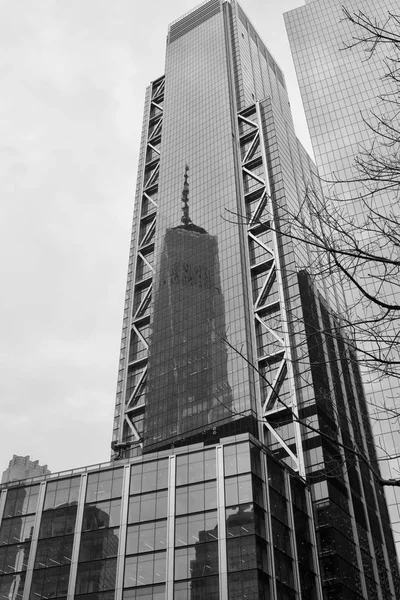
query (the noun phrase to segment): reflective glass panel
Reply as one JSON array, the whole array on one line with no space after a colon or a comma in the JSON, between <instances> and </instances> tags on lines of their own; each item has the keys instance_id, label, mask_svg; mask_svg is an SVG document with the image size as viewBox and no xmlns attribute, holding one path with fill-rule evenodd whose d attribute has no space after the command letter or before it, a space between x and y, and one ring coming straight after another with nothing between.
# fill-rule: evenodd
<instances>
[{"instance_id":1,"label":"reflective glass panel","mask_svg":"<svg viewBox=\"0 0 400 600\"><path fill-rule=\"evenodd\" d=\"M119 468L111 470L94 473L89 474L86 495L86 502L100 501L121 496L122 494L122 489L123 469Z\"/></svg>"},{"instance_id":2,"label":"reflective glass panel","mask_svg":"<svg viewBox=\"0 0 400 600\"><path fill-rule=\"evenodd\" d=\"M25 572L20 574L11 575L5 575L2 577L0 577L0 598L10 600L22 600L23 591L25 579Z\"/></svg>"},{"instance_id":3,"label":"reflective glass panel","mask_svg":"<svg viewBox=\"0 0 400 600\"><path fill-rule=\"evenodd\" d=\"M0 575L8 573L13 573L19 571L26 571L30 548L30 543L26 543L24 544L20 544L0 547Z\"/></svg>"},{"instance_id":4,"label":"reflective glass panel","mask_svg":"<svg viewBox=\"0 0 400 600\"><path fill-rule=\"evenodd\" d=\"M121 506L121 500L116 500L108 501L85 505L84 510L82 529L83 531L101 529L119 525Z\"/></svg>"},{"instance_id":5,"label":"reflective glass panel","mask_svg":"<svg viewBox=\"0 0 400 600\"><path fill-rule=\"evenodd\" d=\"M90 532L82 533L79 556L79 562L92 561L90 560L109 558L118 555L119 533L119 528L115 528L113 529L104 529Z\"/></svg>"},{"instance_id":6,"label":"reflective glass panel","mask_svg":"<svg viewBox=\"0 0 400 600\"><path fill-rule=\"evenodd\" d=\"M35 484L35 486L12 488L7 491L7 497L4 511L3 518L32 513L36 511L39 490L39 486Z\"/></svg>"},{"instance_id":7,"label":"reflective glass panel","mask_svg":"<svg viewBox=\"0 0 400 600\"><path fill-rule=\"evenodd\" d=\"M47 483L44 505L44 510L49 509L53 509L61 506L65 507L69 504L76 504L78 500L79 490L81 480L80 476L68 479L63 479L56 481L51 481Z\"/></svg>"},{"instance_id":8,"label":"reflective glass panel","mask_svg":"<svg viewBox=\"0 0 400 600\"><path fill-rule=\"evenodd\" d=\"M9 519L3 519L0 530L0 544L14 544L28 541L32 539L33 529L35 518L34 514L33 516L17 517Z\"/></svg>"},{"instance_id":9,"label":"reflective glass panel","mask_svg":"<svg viewBox=\"0 0 400 600\"><path fill-rule=\"evenodd\" d=\"M93 562L81 563L78 564L77 580L76 587L76 594L84 594L94 592L109 590L115 588L116 564L116 559L112 558L113 559L99 560Z\"/></svg>"},{"instance_id":10,"label":"reflective glass panel","mask_svg":"<svg viewBox=\"0 0 400 600\"><path fill-rule=\"evenodd\" d=\"M38 542L35 559L35 569L38 569L46 567L52 567L60 565L70 564L72 555L73 535L70 535L61 537L39 540Z\"/></svg>"}]
</instances>

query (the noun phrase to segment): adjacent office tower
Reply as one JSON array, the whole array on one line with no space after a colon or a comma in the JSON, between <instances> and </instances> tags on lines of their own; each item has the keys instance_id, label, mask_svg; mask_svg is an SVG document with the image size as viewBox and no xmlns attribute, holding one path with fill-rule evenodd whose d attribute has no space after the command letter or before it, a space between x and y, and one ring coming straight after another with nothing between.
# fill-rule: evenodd
<instances>
[{"instance_id":1,"label":"adjacent office tower","mask_svg":"<svg viewBox=\"0 0 400 600\"><path fill-rule=\"evenodd\" d=\"M359 175L355 168L354 160L361 148L369 148L373 137L367 122L375 123L372 113L381 114L388 110L388 105L382 106L377 97L390 91L390 82L382 78L386 68L383 61L387 48L382 53L380 48L370 57L364 45L358 45L349 50L343 49L355 39L364 35L362 29L357 28L346 19L342 9L343 4L350 13L363 12L366 16L383 24L387 20L389 12L398 14L398 3L394 0L349 0L344 3L339 0L308 0L307 4L285 14L285 20L319 173L326 180L331 181L337 179L346 182ZM385 476L397 478L400 470L400 430L396 407L394 415L391 408L398 403L400 392L398 379L388 377L382 380L373 376L364 378L368 383L367 391L372 403L371 414L374 426L374 433L382 449L382 469ZM353 200L345 205L352 218L362 220L365 215L365 205L357 200L358 195L366 190L358 184L342 183L333 187L327 184L326 191ZM400 492L394 488L386 488L388 504L400 556ZM393 195L389 192L374 195L372 206L380 213L391 207Z\"/></svg>"},{"instance_id":2,"label":"adjacent office tower","mask_svg":"<svg viewBox=\"0 0 400 600\"><path fill-rule=\"evenodd\" d=\"M384 498L375 476L376 458L357 364L339 330L334 337L324 336L322 322L334 330L338 322L323 288L313 275L307 250L285 235L289 212L297 209L312 175L312 163L294 134L283 74L237 2L209 0L173 23L168 33L165 75L153 81L147 89L124 320L113 445L114 462L0 486L0 596L11 599L60 598L94 600L373 600L395 600L400 594L398 567ZM356 443L365 460L360 461L350 450Z\"/></svg>"}]
</instances>

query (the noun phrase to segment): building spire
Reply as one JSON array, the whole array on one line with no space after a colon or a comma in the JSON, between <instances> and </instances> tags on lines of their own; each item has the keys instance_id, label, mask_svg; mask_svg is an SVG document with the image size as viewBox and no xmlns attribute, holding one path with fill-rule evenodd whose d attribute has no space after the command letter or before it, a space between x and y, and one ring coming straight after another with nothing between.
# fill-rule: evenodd
<instances>
[{"instance_id":1,"label":"building spire","mask_svg":"<svg viewBox=\"0 0 400 600\"><path fill-rule=\"evenodd\" d=\"M183 214L181 221L185 226L187 226L192 223L192 222L189 216L189 208L188 204L189 198L189 190L188 175L189 167L186 163L185 167L184 182L182 194L182 197L181 197L183 204L182 210Z\"/></svg>"}]
</instances>

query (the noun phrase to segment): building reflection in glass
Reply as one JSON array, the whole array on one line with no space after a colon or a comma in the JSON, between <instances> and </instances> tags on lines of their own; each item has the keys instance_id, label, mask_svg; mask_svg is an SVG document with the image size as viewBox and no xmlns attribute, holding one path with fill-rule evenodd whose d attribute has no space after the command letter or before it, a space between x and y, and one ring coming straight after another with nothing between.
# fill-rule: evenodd
<instances>
[{"instance_id":1,"label":"building reflection in glass","mask_svg":"<svg viewBox=\"0 0 400 600\"><path fill-rule=\"evenodd\" d=\"M219 563L218 552L218 534L217 515L215 511L178 518L176 524L175 578L177 581L174 587L174 596L176 600L219 600L218 567Z\"/></svg>"},{"instance_id":2,"label":"building reflection in glass","mask_svg":"<svg viewBox=\"0 0 400 600\"><path fill-rule=\"evenodd\" d=\"M149 345L148 391L146 401L144 448L159 445L167 439L171 441L192 435L200 428L216 424L233 416L232 407L233 395L228 380L226 337L224 302L221 287L217 238L191 222L188 213L188 187L186 170L182 199L184 203L182 224L166 230L159 264L158 285L154 300L154 320Z\"/></svg>"},{"instance_id":3,"label":"building reflection in glass","mask_svg":"<svg viewBox=\"0 0 400 600\"><path fill-rule=\"evenodd\" d=\"M35 511L38 497L38 486L33 486L29 488L10 489L6 500L2 525L0 531L0 598L6 598L10 600L20 600L22 596L33 531L34 515L28 514Z\"/></svg>"}]
</instances>

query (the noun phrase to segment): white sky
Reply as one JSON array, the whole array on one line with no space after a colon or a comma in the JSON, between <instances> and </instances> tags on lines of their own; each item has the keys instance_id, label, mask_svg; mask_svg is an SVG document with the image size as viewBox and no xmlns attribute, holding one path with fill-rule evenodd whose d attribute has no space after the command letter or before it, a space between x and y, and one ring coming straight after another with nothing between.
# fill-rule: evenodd
<instances>
[{"instance_id":1,"label":"white sky","mask_svg":"<svg viewBox=\"0 0 400 600\"><path fill-rule=\"evenodd\" d=\"M0 67L2 86L0 97L1 281L0 310L0 472L6 468L13 454L27 455L49 465L52 472L109 460L109 455L133 202L145 86L163 73L167 24L197 5L195 0L0 0ZM298 136L311 151L282 17L283 13L305 3L301 0L244 0L240 3L285 73Z\"/></svg>"}]
</instances>

